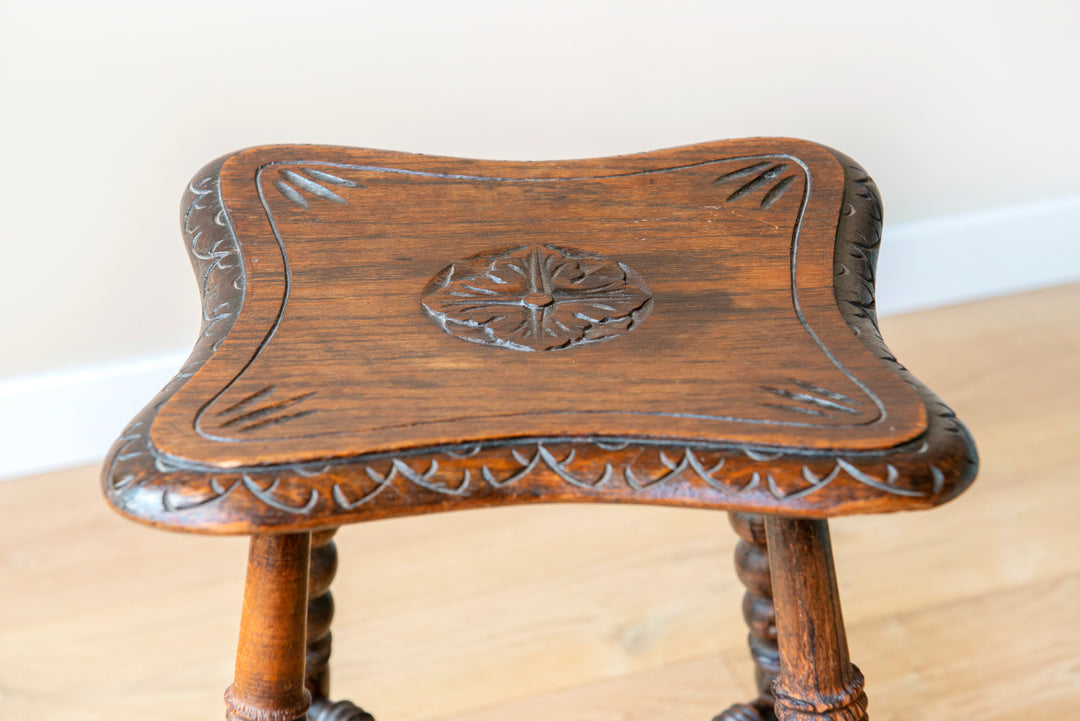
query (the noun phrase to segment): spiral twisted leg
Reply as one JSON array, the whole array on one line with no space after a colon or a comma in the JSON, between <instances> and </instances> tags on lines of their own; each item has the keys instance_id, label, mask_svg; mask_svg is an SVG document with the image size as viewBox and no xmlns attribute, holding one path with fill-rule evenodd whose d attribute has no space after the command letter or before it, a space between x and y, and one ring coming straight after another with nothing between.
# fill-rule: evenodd
<instances>
[{"instance_id":1,"label":"spiral twisted leg","mask_svg":"<svg viewBox=\"0 0 1080 721\"><path fill-rule=\"evenodd\" d=\"M743 614L749 628L748 642L755 665L755 678L760 696L750 704L735 704L716 717L712 721L775 721L771 685L780 670L775 611L773 604L768 552L763 515L732 513L728 515L732 526L740 538L735 554L736 573L747 589L743 601Z\"/></svg>"},{"instance_id":2,"label":"spiral twisted leg","mask_svg":"<svg viewBox=\"0 0 1080 721\"><path fill-rule=\"evenodd\" d=\"M375 721L369 713L347 700L332 702L329 697L330 674L329 669L332 641L331 626L334 614L334 601L329 589L337 571L337 552L333 537L337 529L312 532L307 615L307 643L305 685L311 696L312 700L308 715L309 721Z\"/></svg>"}]
</instances>

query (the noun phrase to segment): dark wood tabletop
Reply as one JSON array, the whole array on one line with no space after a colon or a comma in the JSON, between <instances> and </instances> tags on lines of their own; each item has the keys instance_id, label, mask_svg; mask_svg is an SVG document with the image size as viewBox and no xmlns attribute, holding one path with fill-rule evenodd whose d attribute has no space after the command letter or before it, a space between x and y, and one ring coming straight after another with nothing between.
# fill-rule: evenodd
<instances>
[{"instance_id":1,"label":"dark wood tabletop","mask_svg":"<svg viewBox=\"0 0 1080 721\"><path fill-rule=\"evenodd\" d=\"M120 511L152 524L206 532L244 533L326 527L378 517L505 503L594 500L663 503L816 517L933 506L958 494L975 476L974 446L960 422L890 356L879 336L873 309L874 268L881 229L881 204L873 183L855 162L823 146L791 139L754 139L704 144L620 157L556 162L496 162L324 146L272 146L249 149L211 163L192 181L183 203L182 224L203 297L203 331L187 366L118 440L104 474L105 494Z\"/></svg>"}]
</instances>

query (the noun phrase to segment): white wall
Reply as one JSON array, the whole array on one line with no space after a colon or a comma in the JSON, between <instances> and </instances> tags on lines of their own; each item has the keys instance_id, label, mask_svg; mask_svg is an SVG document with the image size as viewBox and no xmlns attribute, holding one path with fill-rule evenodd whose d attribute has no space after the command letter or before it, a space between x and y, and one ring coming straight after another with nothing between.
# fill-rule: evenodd
<instances>
[{"instance_id":1,"label":"white wall","mask_svg":"<svg viewBox=\"0 0 1080 721\"><path fill-rule=\"evenodd\" d=\"M0 194L5 270L0 296L4 308L0 403L7 388L8 410L0 409L0 458L14 449L9 431L26 427L11 399L27 376L50 372L94 373L183 352L195 337L199 305L178 230L177 207L185 182L206 160L239 147L270 142L321 142L465 156L517 159L598 156L746 135L792 135L828 143L854 156L876 177L886 199L886 256L913 249L896 267L919 269L928 247L950 261L922 284L932 291L962 278L953 299L1080 277L1075 224L1080 187L1077 139L1080 11L1074 2L1039 0L1023 2L666 2L269 2L44 2L4 0L0 4L0 131L5 142ZM880 297L898 309L939 302L936 294L904 295L915 285L903 277L887 288L883 279ZM1000 228L999 217L1012 218L1016 233L983 247L977 228ZM981 254L977 273L967 264L973 249ZM1067 253L1046 259L1047 243ZM1017 273L1021 259L1035 275ZM40 423L56 422L51 409Z\"/></svg>"}]
</instances>

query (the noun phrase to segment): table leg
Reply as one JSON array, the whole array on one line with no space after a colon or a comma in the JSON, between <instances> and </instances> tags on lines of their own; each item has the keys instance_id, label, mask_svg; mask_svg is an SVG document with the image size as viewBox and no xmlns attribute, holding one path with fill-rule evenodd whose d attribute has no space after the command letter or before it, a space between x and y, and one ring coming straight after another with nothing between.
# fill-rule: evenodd
<instances>
[{"instance_id":1,"label":"table leg","mask_svg":"<svg viewBox=\"0 0 1080 721\"><path fill-rule=\"evenodd\" d=\"M716 717L712 721L775 721L771 685L779 670L779 660L767 545L763 516L759 514L741 513L729 513L730 522L740 539L735 552L736 573L747 590L743 599L743 614L749 629L748 643L755 666L755 675L759 696L749 704L735 704Z\"/></svg>"},{"instance_id":2,"label":"table leg","mask_svg":"<svg viewBox=\"0 0 1080 721\"><path fill-rule=\"evenodd\" d=\"M329 661L331 655L332 637L331 627L334 614L334 599L329 589L336 574L338 557L336 546L333 540L337 527L312 533L308 597L306 686L312 697L311 706L308 712L309 721L374 721L373 717L365 710L348 700L332 701L329 696L330 690L330 678Z\"/></svg>"},{"instance_id":3,"label":"table leg","mask_svg":"<svg viewBox=\"0 0 1080 721\"><path fill-rule=\"evenodd\" d=\"M251 537L234 681L225 693L227 721L295 721L305 719L311 696L305 688L305 656L307 597L311 533L303 532L283 535L256 535Z\"/></svg>"},{"instance_id":4,"label":"table leg","mask_svg":"<svg viewBox=\"0 0 1080 721\"><path fill-rule=\"evenodd\" d=\"M850 661L837 586L827 521L767 516L765 522L771 569L773 598L776 610L781 672L773 685L776 716L781 721L864 721L868 719L863 677Z\"/></svg>"}]
</instances>

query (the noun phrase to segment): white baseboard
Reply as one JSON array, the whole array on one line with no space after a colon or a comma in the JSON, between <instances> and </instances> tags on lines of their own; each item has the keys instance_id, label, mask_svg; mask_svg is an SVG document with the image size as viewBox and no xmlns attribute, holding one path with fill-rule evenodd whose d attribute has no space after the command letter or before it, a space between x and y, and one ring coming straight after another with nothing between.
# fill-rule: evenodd
<instances>
[{"instance_id":1,"label":"white baseboard","mask_svg":"<svg viewBox=\"0 0 1080 721\"><path fill-rule=\"evenodd\" d=\"M877 296L879 315L892 315L1067 283L1080 281L1080 196L1070 196L1054 200L902 224L891 229L886 221L878 267Z\"/></svg>"},{"instance_id":2,"label":"white baseboard","mask_svg":"<svg viewBox=\"0 0 1080 721\"><path fill-rule=\"evenodd\" d=\"M886 227L877 283L879 312L885 316L1080 280L1080 195L1053 201ZM181 368L187 355L186 350L154 358L127 360L106 365L0 380L0 479L34 474L77 465L100 462L113 440L149 399Z\"/></svg>"},{"instance_id":3,"label":"white baseboard","mask_svg":"<svg viewBox=\"0 0 1080 721\"><path fill-rule=\"evenodd\" d=\"M185 351L147 359L137 359L96 366L0 380L0 479L40 473L80 465L100 462L115 439L138 412L183 365L189 353Z\"/></svg>"}]
</instances>

